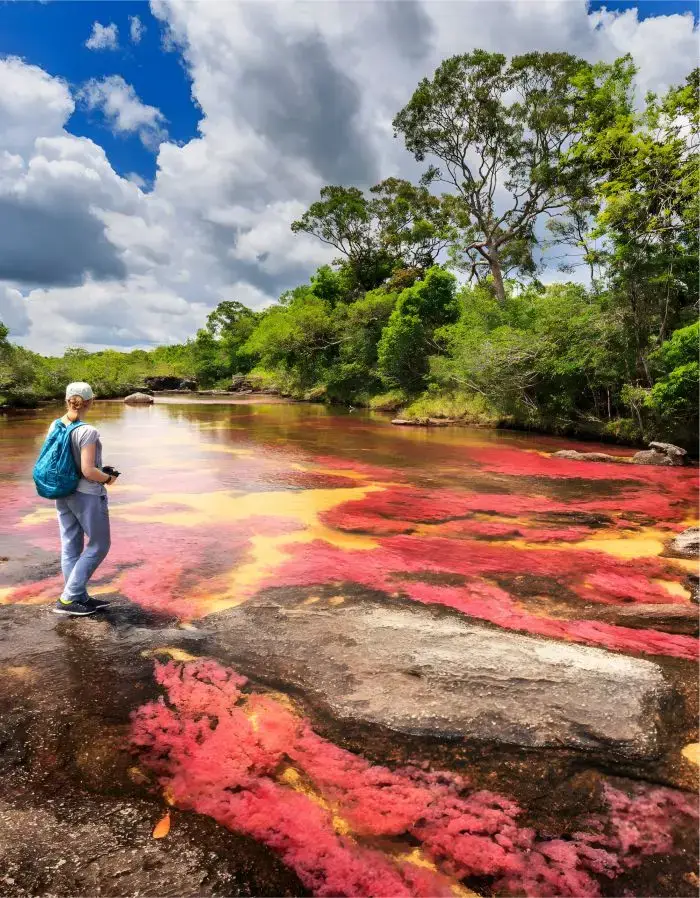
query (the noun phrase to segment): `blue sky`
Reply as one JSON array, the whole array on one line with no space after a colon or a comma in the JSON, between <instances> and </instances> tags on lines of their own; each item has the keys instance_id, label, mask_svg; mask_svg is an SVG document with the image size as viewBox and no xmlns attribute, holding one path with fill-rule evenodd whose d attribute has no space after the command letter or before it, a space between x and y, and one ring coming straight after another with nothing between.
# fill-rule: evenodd
<instances>
[{"instance_id":1,"label":"blue sky","mask_svg":"<svg viewBox=\"0 0 700 898\"><path fill-rule=\"evenodd\" d=\"M16 55L67 81L75 89L89 79L119 74L132 86L143 103L159 108L167 120L166 126L170 139L178 143L187 142L195 135L201 112L191 98L191 86L179 52L163 50L161 24L154 18L147 2L103 2L99 0L53 0L45 2L0 2L0 56ZM68 123L68 129L76 135L89 137L103 146L115 170L121 174L136 172L149 183L155 174L156 162L155 154L144 147L137 135L113 134L99 112L88 112L79 105ZM96 20L106 26L113 22L118 28L119 49L90 50L85 45ZM137 15L145 27L140 43L134 44L130 39L130 19Z\"/></svg>"},{"instance_id":2,"label":"blue sky","mask_svg":"<svg viewBox=\"0 0 700 898\"><path fill-rule=\"evenodd\" d=\"M0 318L10 329L11 338L37 351L55 355L67 346L133 348L187 340L221 300L237 300L255 309L264 308L336 255L311 236L292 233L291 227L328 184L351 184L367 189L389 175L415 180L423 169L393 132L392 121L420 81L448 57L478 48L511 56L531 51L566 51L593 61L633 54L637 68L637 96L681 83L698 60L697 2L689 0L590 0L325 0L320 2L160 0L154 15L146 1L0 0ZM116 46L90 50L85 41L104 27L118 30ZM550 281L570 277L545 258L542 277ZM137 16L145 30L139 42L130 39L131 18Z\"/></svg>"},{"instance_id":3,"label":"blue sky","mask_svg":"<svg viewBox=\"0 0 700 898\"><path fill-rule=\"evenodd\" d=\"M643 3L638 0L590 0L589 6L593 11L604 7L611 11L622 11L632 8L636 8L640 19L652 16L692 13L697 20L699 12L700 3L693 0L647 0Z\"/></svg>"},{"instance_id":4,"label":"blue sky","mask_svg":"<svg viewBox=\"0 0 700 898\"><path fill-rule=\"evenodd\" d=\"M167 120L168 135L175 143L185 143L196 135L200 111L191 96L190 82L178 50L167 51L163 48L161 23L153 16L147 2L91 0L61 0L13 2L0 2L0 56L16 55L67 81L76 88L89 79L119 74L132 86L143 103L159 108ZM137 135L113 134L98 111L91 112L78 105L68 124L69 130L76 135L89 137L102 145L116 171L123 175L134 171L148 183L152 182L156 168L156 155L143 146ZM691 12L697 17L700 0L590 0L590 10L606 9L618 11L636 8L640 19L656 16ZM117 24L119 38L119 50L90 50L85 45L95 20L104 25ZM129 38L131 16L138 16L145 28L140 44L133 44Z\"/></svg>"}]
</instances>

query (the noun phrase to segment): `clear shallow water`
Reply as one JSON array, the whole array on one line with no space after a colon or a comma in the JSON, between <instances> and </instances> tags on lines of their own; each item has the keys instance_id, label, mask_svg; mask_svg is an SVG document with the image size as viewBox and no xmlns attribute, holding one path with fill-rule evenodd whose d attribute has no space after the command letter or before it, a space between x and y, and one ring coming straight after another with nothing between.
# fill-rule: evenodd
<instances>
[{"instance_id":1,"label":"clear shallow water","mask_svg":"<svg viewBox=\"0 0 700 898\"><path fill-rule=\"evenodd\" d=\"M692 638L604 622L590 624L597 606L689 604L689 562L663 557L664 545L674 534L693 524L697 506L696 470L614 466L550 458L549 453L572 443L551 438L464 428L425 429L392 427L387 420L306 405L185 403L172 401L144 408L101 402L91 419L102 432L106 460L124 473L110 494L114 538L112 552L98 574L101 591L116 590L144 607L192 619L239 603L265 587L350 581L424 602L439 603L506 627L614 648L690 658L696 650ZM0 528L31 545L55 552L57 538L52 505L36 497L28 475L52 412L7 418L0 425ZM4 601L48 601L60 585L54 578L0 594Z\"/></svg>"},{"instance_id":2,"label":"clear shallow water","mask_svg":"<svg viewBox=\"0 0 700 898\"><path fill-rule=\"evenodd\" d=\"M306 405L161 401L149 408L99 403L90 419L101 430L105 461L124 473L110 495L114 547L95 580L94 594L114 597L185 627L206 630L208 616L253 602L265 589L286 588L305 597L298 611L323 604L329 614L363 591L393 601L448 607L490 625L658 660L686 671L697 652L697 639L654 620L654 609L691 609L688 579L692 564L663 555L669 538L696 522L697 471L616 466L552 459L550 452L577 444L552 438L464 428L393 428L385 418ZM130 740L145 782L175 808L193 809L272 848L314 894L411 895L526 894L595 895L651 859L679 851L677 825L691 842L692 803L682 792L646 784L622 786L596 773L596 788L585 787L581 819L552 827L557 813L546 806L543 833L529 824L542 813L540 796L532 806L517 807L496 764L489 792L469 784L469 764L457 750L445 754L445 775L426 760L420 770L393 762L391 769L366 761L344 748L341 726L334 744L285 694L252 692L228 665L163 645L154 672L169 704L126 702L124 718L135 712ZM58 409L0 419L0 557L0 602L20 609L49 604L61 588L56 565L58 534L52 504L36 497L30 475L39 444ZM664 894L652 868L631 886L634 894ZM665 893L681 894L682 864ZM631 624L630 612L639 606L648 616ZM535 761L528 760L518 777L525 780ZM394 756L390 739L384 757Z\"/></svg>"}]
</instances>

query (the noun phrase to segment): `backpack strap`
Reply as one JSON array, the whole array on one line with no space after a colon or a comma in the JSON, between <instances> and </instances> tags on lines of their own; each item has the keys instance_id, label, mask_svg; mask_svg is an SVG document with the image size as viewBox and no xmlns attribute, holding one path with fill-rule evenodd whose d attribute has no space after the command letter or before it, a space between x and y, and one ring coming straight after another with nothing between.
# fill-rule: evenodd
<instances>
[{"instance_id":1,"label":"backpack strap","mask_svg":"<svg viewBox=\"0 0 700 898\"><path fill-rule=\"evenodd\" d=\"M68 426L64 425L68 438L71 439L73 431L77 429L77 428L86 424L87 423L82 421L78 420L77 421L71 422ZM77 464L78 473L82 478L82 470L81 465L79 460Z\"/></svg>"}]
</instances>

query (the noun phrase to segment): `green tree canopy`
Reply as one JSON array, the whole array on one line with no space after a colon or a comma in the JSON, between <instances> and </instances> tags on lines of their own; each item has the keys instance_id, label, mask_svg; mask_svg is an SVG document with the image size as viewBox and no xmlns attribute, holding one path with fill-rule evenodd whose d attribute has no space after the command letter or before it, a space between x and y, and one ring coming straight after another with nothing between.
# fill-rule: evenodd
<instances>
[{"instance_id":1,"label":"green tree canopy","mask_svg":"<svg viewBox=\"0 0 700 898\"><path fill-rule=\"evenodd\" d=\"M614 117L616 110L601 103L601 92L609 99L620 94L602 88L599 82L620 77L615 67L598 67L597 78L591 79L592 65L567 53L530 53L508 60L503 55L479 50L443 61L431 79L423 79L410 100L394 119L394 127L417 160L436 159L424 177L424 184L437 179L449 184L454 193L449 205L462 235L460 248L474 274L485 265L491 275L496 296L502 303L505 299L503 272L505 260L527 274L534 270L535 227L540 216L562 213L585 192L582 182L589 173L575 151L578 142L584 139L584 123L589 115ZM623 90L620 102L628 102Z\"/></svg>"}]
</instances>

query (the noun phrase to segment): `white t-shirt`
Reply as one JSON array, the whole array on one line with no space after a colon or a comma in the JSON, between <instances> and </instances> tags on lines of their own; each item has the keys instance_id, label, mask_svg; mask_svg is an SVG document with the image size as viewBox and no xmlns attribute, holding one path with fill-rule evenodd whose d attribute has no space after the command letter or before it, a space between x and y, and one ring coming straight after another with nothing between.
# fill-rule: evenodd
<instances>
[{"instance_id":1,"label":"white t-shirt","mask_svg":"<svg viewBox=\"0 0 700 898\"><path fill-rule=\"evenodd\" d=\"M85 423L71 431L71 450L77 469L81 471L81 448L94 443L96 447L94 465L100 469L102 465L102 446L99 433L96 428L91 425ZM101 495L106 494L105 486L101 483L89 480L81 476L76 491L83 493ZM49 433L54 428L52 424Z\"/></svg>"}]
</instances>

